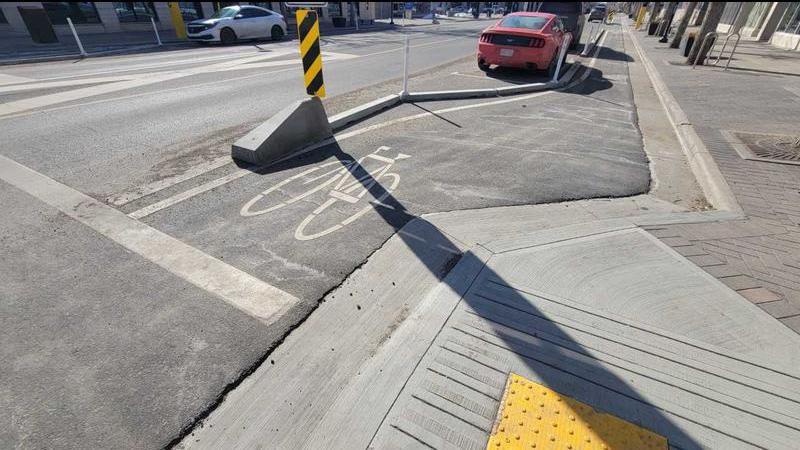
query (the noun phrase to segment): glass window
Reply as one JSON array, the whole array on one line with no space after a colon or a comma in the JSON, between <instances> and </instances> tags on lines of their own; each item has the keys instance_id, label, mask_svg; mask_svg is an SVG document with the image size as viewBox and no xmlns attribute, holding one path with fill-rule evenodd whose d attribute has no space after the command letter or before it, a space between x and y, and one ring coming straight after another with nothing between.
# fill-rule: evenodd
<instances>
[{"instance_id":1,"label":"glass window","mask_svg":"<svg viewBox=\"0 0 800 450\"><path fill-rule=\"evenodd\" d=\"M734 22L742 6L741 2L728 2L725 6L721 17L719 23L722 24L732 25Z\"/></svg>"},{"instance_id":2,"label":"glass window","mask_svg":"<svg viewBox=\"0 0 800 450\"><path fill-rule=\"evenodd\" d=\"M227 18L235 16L239 11L239 7L225 7L215 12L210 18L212 19Z\"/></svg>"},{"instance_id":3,"label":"glass window","mask_svg":"<svg viewBox=\"0 0 800 450\"><path fill-rule=\"evenodd\" d=\"M270 15L267 12L256 8L243 8L241 11L242 15L246 18L264 17Z\"/></svg>"},{"instance_id":4,"label":"glass window","mask_svg":"<svg viewBox=\"0 0 800 450\"><path fill-rule=\"evenodd\" d=\"M1 8L0 9L0 23L8 23L7 19L4 14Z\"/></svg>"},{"instance_id":5,"label":"glass window","mask_svg":"<svg viewBox=\"0 0 800 450\"><path fill-rule=\"evenodd\" d=\"M339 17L343 16L343 14L341 2L328 2L328 13L329 17Z\"/></svg>"},{"instance_id":6,"label":"glass window","mask_svg":"<svg viewBox=\"0 0 800 450\"><path fill-rule=\"evenodd\" d=\"M549 20L547 17L523 16L507 16L498 24L503 27L516 28L522 28L536 30L542 29Z\"/></svg>"},{"instance_id":7,"label":"glass window","mask_svg":"<svg viewBox=\"0 0 800 450\"><path fill-rule=\"evenodd\" d=\"M178 2L182 17L186 21L190 21L200 19L202 19L204 16L201 2Z\"/></svg>"},{"instance_id":8,"label":"glass window","mask_svg":"<svg viewBox=\"0 0 800 450\"><path fill-rule=\"evenodd\" d=\"M119 20L119 22L125 23L132 22L149 22L151 17L156 21L159 20L154 7L153 2L112 2Z\"/></svg>"},{"instance_id":9,"label":"glass window","mask_svg":"<svg viewBox=\"0 0 800 450\"><path fill-rule=\"evenodd\" d=\"M74 24L100 23L100 19L93 2L41 2L52 24L60 25L67 24L67 17L69 17Z\"/></svg>"},{"instance_id":10,"label":"glass window","mask_svg":"<svg viewBox=\"0 0 800 450\"><path fill-rule=\"evenodd\" d=\"M567 13L580 14L582 10L581 7L581 2L542 2L539 7L538 11L556 14L563 14Z\"/></svg>"},{"instance_id":11,"label":"glass window","mask_svg":"<svg viewBox=\"0 0 800 450\"><path fill-rule=\"evenodd\" d=\"M800 25L800 3L796 2L792 2L788 7L777 27L776 31L788 33L798 33L798 25Z\"/></svg>"}]
</instances>

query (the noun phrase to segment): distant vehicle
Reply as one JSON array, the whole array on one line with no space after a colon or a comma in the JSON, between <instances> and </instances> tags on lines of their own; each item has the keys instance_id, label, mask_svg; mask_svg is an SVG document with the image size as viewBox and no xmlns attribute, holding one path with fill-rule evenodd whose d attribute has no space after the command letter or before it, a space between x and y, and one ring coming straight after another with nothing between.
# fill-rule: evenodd
<instances>
[{"instance_id":1,"label":"distant vehicle","mask_svg":"<svg viewBox=\"0 0 800 450\"><path fill-rule=\"evenodd\" d=\"M484 30L480 36L477 55L478 65L481 70L486 71L490 70L491 66L524 68L534 70L546 70L550 76L554 75L558 61L559 52L568 34L561 19L554 14L530 12L515 12L507 15L495 24Z\"/></svg>"},{"instance_id":2,"label":"distant vehicle","mask_svg":"<svg viewBox=\"0 0 800 450\"><path fill-rule=\"evenodd\" d=\"M273 40L280 40L286 35L287 25L283 16L276 12L264 8L249 6L231 6L223 8L207 19L201 19L193 21L187 24L187 37L191 40L206 42L220 42L224 44L230 44L240 39L252 39L269 38Z\"/></svg>"},{"instance_id":3,"label":"distant vehicle","mask_svg":"<svg viewBox=\"0 0 800 450\"><path fill-rule=\"evenodd\" d=\"M570 45L570 49L575 48L579 40L582 33L584 21L584 16L582 8L582 2L542 2L537 11L541 12L554 14L560 17L567 30L573 35L573 40Z\"/></svg>"},{"instance_id":4,"label":"distant vehicle","mask_svg":"<svg viewBox=\"0 0 800 450\"><path fill-rule=\"evenodd\" d=\"M600 7L600 4L591 9L588 19L589 22L596 20L602 21L606 18L607 11L605 7Z\"/></svg>"}]
</instances>

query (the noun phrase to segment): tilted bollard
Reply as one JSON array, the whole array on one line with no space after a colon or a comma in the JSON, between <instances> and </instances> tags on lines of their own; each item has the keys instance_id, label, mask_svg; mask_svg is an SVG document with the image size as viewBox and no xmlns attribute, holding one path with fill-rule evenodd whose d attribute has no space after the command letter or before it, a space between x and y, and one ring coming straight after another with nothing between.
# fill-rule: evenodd
<instances>
[{"instance_id":1,"label":"tilted bollard","mask_svg":"<svg viewBox=\"0 0 800 450\"><path fill-rule=\"evenodd\" d=\"M80 51L80 55L84 57L88 56L88 54L85 50L82 44L74 26L73 23L69 17L67 17L67 21L69 26L78 46Z\"/></svg>"},{"instance_id":2,"label":"tilted bollard","mask_svg":"<svg viewBox=\"0 0 800 450\"><path fill-rule=\"evenodd\" d=\"M572 39L572 35L568 34L559 52L557 65L555 73L553 77L552 82L557 82L560 74L561 69L567 50Z\"/></svg>"},{"instance_id":3,"label":"tilted bollard","mask_svg":"<svg viewBox=\"0 0 800 450\"><path fill-rule=\"evenodd\" d=\"M163 45L161 40L160 39L159 33L155 22L153 17L152 16L150 17L153 29L157 40L157 44L160 46L162 46Z\"/></svg>"}]
</instances>

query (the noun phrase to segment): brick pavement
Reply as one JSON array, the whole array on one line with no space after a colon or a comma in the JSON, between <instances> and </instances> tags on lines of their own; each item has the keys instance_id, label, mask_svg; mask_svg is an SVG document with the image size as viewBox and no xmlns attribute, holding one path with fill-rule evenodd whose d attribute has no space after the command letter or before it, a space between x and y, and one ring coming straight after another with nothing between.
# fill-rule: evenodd
<instances>
[{"instance_id":1,"label":"brick pavement","mask_svg":"<svg viewBox=\"0 0 800 450\"><path fill-rule=\"evenodd\" d=\"M765 44L747 43L747 52L732 62L732 66L762 67L766 70L726 71L703 66L695 70L679 64L684 60L676 50L666 49L654 39L638 33L639 41L711 153L747 217L740 221L650 227L648 231L793 330L800 333L800 166L742 159L723 134L723 130L792 135L798 133L797 125L800 119L800 77L788 73L800 71L800 52L791 60L783 53L781 74L773 70L774 51Z\"/></svg>"}]
</instances>

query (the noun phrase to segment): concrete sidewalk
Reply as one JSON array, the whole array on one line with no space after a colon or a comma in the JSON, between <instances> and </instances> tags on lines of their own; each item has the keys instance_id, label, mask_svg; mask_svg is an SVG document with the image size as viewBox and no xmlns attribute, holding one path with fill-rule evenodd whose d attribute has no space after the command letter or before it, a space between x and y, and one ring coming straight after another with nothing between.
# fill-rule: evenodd
<instances>
[{"instance_id":1,"label":"concrete sidewalk","mask_svg":"<svg viewBox=\"0 0 800 450\"><path fill-rule=\"evenodd\" d=\"M426 214L408 224L349 279L246 380L178 445L182 448L256 447L265 442L280 448L402 448L485 449L489 440L520 448L603 448L619 437L605 429L582 435L547 422L556 416L534 417L533 423L513 422L502 413L512 373L665 437L672 448L793 448L800 437L800 336L766 313L794 303L761 273L746 275L737 265L720 263L712 249L733 259L731 245L736 243L743 261L746 251L761 250L754 260L781 265L782 280L791 273L797 238L796 201L783 186L796 185L796 166L775 166L780 182L774 183L772 168L738 167L734 164L760 164L717 151L719 141L707 142L738 199L745 190L764 189L758 203L741 200L744 211L705 211L691 182L685 183L688 164L662 110L639 108L639 120L654 179L650 195ZM651 105L656 95L647 85L643 59L657 52L648 43L632 45L629 35L613 60L629 69L636 106ZM707 122L720 105L702 98L688 112ZM669 83L706 83L702 76L667 77ZM520 440L520 434L542 432L539 441ZM625 448L659 448L630 440ZM617 84L629 80L621 74L606 73ZM578 420L588 420L596 413L580 410ZM771 132L787 132L789 126L772 124ZM692 96L692 85L679 89ZM388 204L403 205L390 196ZM633 48L643 46L644 56Z\"/></svg>"},{"instance_id":2,"label":"concrete sidewalk","mask_svg":"<svg viewBox=\"0 0 800 450\"><path fill-rule=\"evenodd\" d=\"M643 32L632 32L637 40L711 155L747 218L725 224L706 224L666 226L652 232L663 241L795 331L800 332L800 183L800 150L779 144L797 137L800 109L800 54L777 50L762 43L745 42L740 45L728 71L712 66L690 68L677 50L667 49ZM759 159L752 151L761 153L765 158Z\"/></svg>"}]
</instances>

